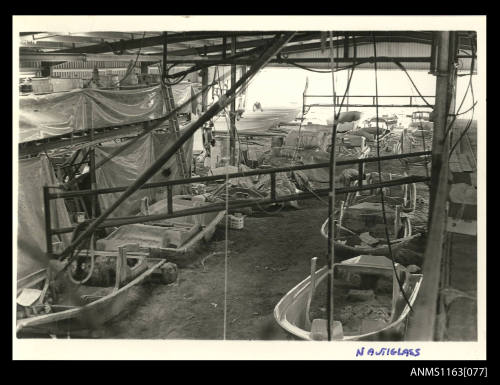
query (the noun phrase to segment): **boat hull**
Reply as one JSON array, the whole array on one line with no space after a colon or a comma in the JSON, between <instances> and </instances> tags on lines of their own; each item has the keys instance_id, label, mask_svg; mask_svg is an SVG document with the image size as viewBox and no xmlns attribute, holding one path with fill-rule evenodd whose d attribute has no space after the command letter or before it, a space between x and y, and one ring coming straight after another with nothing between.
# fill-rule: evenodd
<instances>
[{"instance_id":1,"label":"boat hull","mask_svg":"<svg viewBox=\"0 0 500 385\"><path fill-rule=\"evenodd\" d=\"M154 264L134 279L124 286L88 304L81 306L73 307L67 310L17 320L16 327L17 333L37 333L56 334L88 329L93 329L114 318L120 314L130 299L130 292L133 287L141 283L163 265L167 261L163 260L157 260Z\"/></svg>"},{"instance_id":2,"label":"boat hull","mask_svg":"<svg viewBox=\"0 0 500 385\"><path fill-rule=\"evenodd\" d=\"M279 301L274 310L274 315L275 319L284 330L297 339L311 341L315 340L308 324L307 304L312 288L311 281L315 282L315 289L321 282L327 278L328 269L325 265L314 273L316 279L312 280L310 275L292 289ZM338 341L379 341L383 340L392 341L400 340L404 334L405 322L411 308L404 302L404 298L400 298L396 304L395 308L397 314L394 320L378 330L362 334L354 335L345 335ZM412 307L419 290L422 280L422 274L411 274L407 293L409 302Z\"/></svg>"}]
</instances>

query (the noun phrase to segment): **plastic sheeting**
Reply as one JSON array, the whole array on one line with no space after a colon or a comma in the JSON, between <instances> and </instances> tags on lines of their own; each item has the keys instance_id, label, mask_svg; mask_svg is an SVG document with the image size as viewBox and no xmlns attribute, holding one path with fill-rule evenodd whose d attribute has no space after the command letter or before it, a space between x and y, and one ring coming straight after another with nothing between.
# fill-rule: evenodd
<instances>
[{"instance_id":1,"label":"plastic sheeting","mask_svg":"<svg viewBox=\"0 0 500 385\"><path fill-rule=\"evenodd\" d=\"M98 188L108 188L120 186L127 186L133 183L141 173L145 171L163 152L175 142L175 133L162 134L154 133L142 137L118 155L111 159L102 166L96 170L96 180ZM138 190L120 205L109 217L131 216L139 213L142 199L146 197L151 203L166 198L166 188ZM175 154L149 181L149 183L183 178ZM117 145L96 146L95 149L96 163L111 155L122 143ZM101 210L107 209L122 193L99 194L99 203ZM183 146L184 153L186 158L186 163L190 169L192 155L193 140L191 137ZM181 193L181 186L174 186L173 191L175 195Z\"/></svg>"},{"instance_id":2,"label":"plastic sheeting","mask_svg":"<svg viewBox=\"0 0 500 385\"><path fill-rule=\"evenodd\" d=\"M166 111L160 85L151 87L128 90L119 90L81 89L63 93L24 96L20 98L19 143L84 130L92 127L97 128L141 122L160 118L166 115ZM192 83L181 83L172 87L175 102L178 106L187 101L195 94ZM196 110L196 101L179 111L190 113Z\"/></svg>"},{"instance_id":3,"label":"plastic sheeting","mask_svg":"<svg viewBox=\"0 0 500 385\"><path fill-rule=\"evenodd\" d=\"M49 161L44 155L39 158L35 158L19 161L18 206L18 222L17 275L18 279L47 266L48 260L46 253L45 220L42 185L56 185L57 181ZM52 227L56 228L72 226L65 204L62 199L51 200ZM64 234L61 239L64 246L69 245L70 235Z\"/></svg>"}]
</instances>

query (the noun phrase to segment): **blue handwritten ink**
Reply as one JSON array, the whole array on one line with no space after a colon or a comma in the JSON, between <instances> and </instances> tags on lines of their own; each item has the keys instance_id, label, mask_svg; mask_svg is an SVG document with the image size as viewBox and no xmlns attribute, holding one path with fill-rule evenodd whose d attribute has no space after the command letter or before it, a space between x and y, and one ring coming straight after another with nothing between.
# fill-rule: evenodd
<instances>
[{"instance_id":1,"label":"blue handwritten ink","mask_svg":"<svg viewBox=\"0 0 500 385\"><path fill-rule=\"evenodd\" d=\"M367 348L366 355L371 356L375 355L378 356L395 356L416 357L420 356L421 352L421 348L412 349L404 348L397 348L384 347L380 348ZM365 347L360 347L362 348L357 348L356 353L356 357L365 355Z\"/></svg>"}]
</instances>

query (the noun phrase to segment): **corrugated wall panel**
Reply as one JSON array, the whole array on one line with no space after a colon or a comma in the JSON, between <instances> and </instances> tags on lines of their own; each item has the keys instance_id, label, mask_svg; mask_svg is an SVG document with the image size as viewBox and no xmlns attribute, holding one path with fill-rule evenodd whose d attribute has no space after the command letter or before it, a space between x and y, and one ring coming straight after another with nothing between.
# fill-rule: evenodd
<instances>
[{"instance_id":1,"label":"corrugated wall panel","mask_svg":"<svg viewBox=\"0 0 500 385\"><path fill-rule=\"evenodd\" d=\"M431 46L426 44L412 43L382 42L377 44L377 56L381 57L385 56L396 57L430 57L431 53ZM320 50L287 55L289 59L298 58L319 58L330 59L328 42L326 48L322 54ZM372 57L374 54L373 44L364 44L357 46L357 58L364 58ZM416 70L424 70L428 71L430 67L429 63L409 63L403 63L407 69ZM307 66L317 68L330 68L330 63L307 63ZM398 69L393 63L378 63L378 69ZM344 50L342 46L338 48L334 48L335 56L344 57ZM357 68L373 68L373 63L368 63L357 66ZM354 57L354 47L349 48L349 56ZM344 63L340 63L339 66L347 65Z\"/></svg>"}]
</instances>

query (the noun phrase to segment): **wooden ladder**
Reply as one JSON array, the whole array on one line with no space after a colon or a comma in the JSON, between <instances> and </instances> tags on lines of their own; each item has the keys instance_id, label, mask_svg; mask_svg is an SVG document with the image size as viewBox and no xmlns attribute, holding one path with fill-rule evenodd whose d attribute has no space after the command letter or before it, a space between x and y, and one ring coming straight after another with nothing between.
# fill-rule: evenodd
<instances>
[{"instance_id":1,"label":"wooden ladder","mask_svg":"<svg viewBox=\"0 0 500 385\"><path fill-rule=\"evenodd\" d=\"M180 168L182 177L184 179L190 178L188 163L187 165L186 160L185 153L182 145L176 153L177 158L177 162ZM163 83L163 88L164 97L166 101L167 113L174 111L176 107L171 86ZM176 139L179 139L180 135L179 122L177 116L177 112L169 118L169 126L173 128L175 135ZM189 187L183 185L186 190Z\"/></svg>"}]
</instances>

